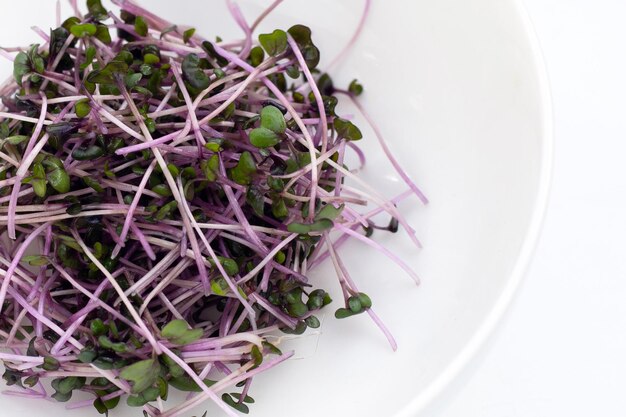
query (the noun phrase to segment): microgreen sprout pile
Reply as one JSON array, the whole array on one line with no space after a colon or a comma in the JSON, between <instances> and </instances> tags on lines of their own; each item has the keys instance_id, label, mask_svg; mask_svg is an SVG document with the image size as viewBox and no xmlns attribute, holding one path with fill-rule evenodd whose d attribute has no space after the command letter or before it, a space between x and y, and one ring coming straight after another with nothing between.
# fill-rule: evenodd
<instances>
[{"instance_id":1,"label":"microgreen sprout pile","mask_svg":"<svg viewBox=\"0 0 626 417\"><path fill-rule=\"evenodd\" d=\"M69 408L92 406L105 415L122 401L150 416L177 417L211 399L229 416L248 412L250 386L255 376L287 360L293 353L279 350L281 333L299 334L320 327L319 312L333 301L310 277L310 271L326 259L334 265L343 299L332 302L337 319L368 313L396 349L393 337L373 311L371 298L357 287L337 251L350 238L372 246L417 278L411 268L371 238L375 230L404 230L418 247L416 236L395 205L413 194L427 202L392 156L374 124L375 138L407 185L407 191L389 201L365 182L343 160L354 152L363 165L366 158L357 145L363 134L350 118L336 113L338 99L349 100L369 119L356 99L364 89L356 80L344 89L334 87L331 77L317 69L321 55L309 28L302 25L256 34L260 21L282 1L277 0L253 24L248 23L234 2L227 5L245 37L238 40L205 40L192 28L176 26L129 1L113 1L120 10L106 10L98 0L87 0L87 14L72 0L75 15L48 32L35 28L42 41L27 48L0 48L0 54L14 62L14 74L0 88L0 354L10 395L68 401L79 391L89 399L67 403ZM165 403L171 389L189 393L180 404ZM376 224L372 218L387 213L386 224Z\"/></svg>"}]
</instances>

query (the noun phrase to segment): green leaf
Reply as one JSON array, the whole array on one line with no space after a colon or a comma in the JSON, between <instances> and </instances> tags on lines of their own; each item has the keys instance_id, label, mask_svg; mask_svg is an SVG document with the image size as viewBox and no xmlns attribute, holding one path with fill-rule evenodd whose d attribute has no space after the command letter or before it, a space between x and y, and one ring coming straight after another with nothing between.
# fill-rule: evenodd
<instances>
[{"instance_id":1,"label":"green leaf","mask_svg":"<svg viewBox=\"0 0 626 417\"><path fill-rule=\"evenodd\" d=\"M210 84L210 80L206 73L200 68L200 59L197 55L192 53L186 56L183 61L182 65L182 69L183 75L186 81L194 88L199 90L203 90L207 88Z\"/></svg>"},{"instance_id":2,"label":"green leaf","mask_svg":"<svg viewBox=\"0 0 626 417\"><path fill-rule=\"evenodd\" d=\"M196 170L193 166L189 166L184 168L183 168L180 174L182 178L186 180L195 179L197 175ZM169 169L169 164L168 167Z\"/></svg>"},{"instance_id":3,"label":"green leaf","mask_svg":"<svg viewBox=\"0 0 626 417\"><path fill-rule=\"evenodd\" d=\"M66 402L70 400L72 396L72 392L64 394L59 392L55 392L55 393L51 395L51 399L52 398L59 402Z\"/></svg>"},{"instance_id":4,"label":"green leaf","mask_svg":"<svg viewBox=\"0 0 626 417\"><path fill-rule=\"evenodd\" d=\"M160 389L156 387L152 387L147 389L141 394L148 402L154 401L159 397L160 393Z\"/></svg>"},{"instance_id":5,"label":"green leaf","mask_svg":"<svg viewBox=\"0 0 626 417\"><path fill-rule=\"evenodd\" d=\"M108 408L101 399L99 397L94 400L93 405L93 406L99 414L104 414L108 417Z\"/></svg>"},{"instance_id":6,"label":"green leaf","mask_svg":"<svg viewBox=\"0 0 626 417\"><path fill-rule=\"evenodd\" d=\"M362 85L355 79L349 84L349 92L356 96L358 96L362 94L364 89Z\"/></svg>"},{"instance_id":7,"label":"green leaf","mask_svg":"<svg viewBox=\"0 0 626 417\"><path fill-rule=\"evenodd\" d=\"M101 355L93 361L93 365L98 368L104 370L119 369L125 365L125 361L121 360L117 360L113 357Z\"/></svg>"},{"instance_id":8,"label":"green leaf","mask_svg":"<svg viewBox=\"0 0 626 417\"><path fill-rule=\"evenodd\" d=\"M274 73L268 76L268 78L271 82L275 84L278 89L282 92L287 92L287 80L284 73L280 72L278 73Z\"/></svg>"},{"instance_id":9,"label":"green leaf","mask_svg":"<svg viewBox=\"0 0 626 417\"><path fill-rule=\"evenodd\" d=\"M309 298L307 302L307 306L308 306L310 310L316 310L321 308L331 303L332 301L330 295L323 290L315 290L309 294Z\"/></svg>"},{"instance_id":10,"label":"green leaf","mask_svg":"<svg viewBox=\"0 0 626 417\"><path fill-rule=\"evenodd\" d=\"M250 61L252 66L256 67L262 63L263 62L265 53L262 47L258 46L255 47L250 50Z\"/></svg>"},{"instance_id":11,"label":"green leaf","mask_svg":"<svg viewBox=\"0 0 626 417\"><path fill-rule=\"evenodd\" d=\"M246 414L250 413L249 412L249 408L246 404L235 401L231 395L224 393L222 396L222 400L227 404L233 408L241 413Z\"/></svg>"},{"instance_id":12,"label":"green leaf","mask_svg":"<svg viewBox=\"0 0 626 417\"><path fill-rule=\"evenodd\" d=\"M59 140L63 140L78 129L79 126L65 122L57 123L51 124L46 127L46 132L52 137L50 138L55 138Z\"/></svg>"},{"instance_id":13,"label":"green leaf","mask_svg":"<svg viewBox=\"0 0 626 417\"><path fill-rule=\"evenodd\" d=\"M173 320L163 327L161 331L161 335L165 338L170 339L179 337L184 335L188 331L189 327L188 323L184 320L180 319L175 319L177 320Z\"/></svg>"},{"instance_id":14,"label":"green leaf","mask_svg":"<svg viewBox=\"0 0 626 417\"><path fill-rule=\"evenodd\" d=\"M141 69L142 73L145 72L147 73L143 75L148 75L151 73L152 69L153 68L149 67L150 65L154 65L160 62L160 58L156 55L151 53L146 53L143 58L144 60L144 64L148 65L148 67L146 68Z\"/></svg>"},{"instance_id":15,"label":"green leaf","mask_svg":"<svg viewBox=\"0 0 626 417\"><path fill-rule=\"evenodd\" d=\"M251 131L249 136L250 142L252 145L258 148L266 148L274 146L278 144L281 140L279 136L273 131L263 127L259 127L261 128L256 128Z\"/></svg>"},{"instance_id":16,"label":"green leaf","mask_svg":"<svg viewBox=\"0 0 626 417\"><path fill-rule=\"evenodd\" d=\"M47 178L50 185L58 192L62 194L66 193L70 191L70 178L65 169L57 168L47 174Z\"/></svg>"},{"instance_id":17,"label":"green leaf","mask_svg":"<svg viewBox=\"0 0 626 417\"><path fill-rule=\"evenodd\" d=\"M284 133L286 129L286 122L283 113L279 109L274 106L269 105L263 108L260 115L261 119L261 127L268 129L278 134Z\"/></svg>"},{"instance_id":18,"label":"green leaf","mask_svg":"<svg viewBox=\"0 0 626 417\"><path fill-rule=\"evenodd\" d=\"M155 401L159 397L160 393L160 389L155 387L151 387L135 396L129 396L127 399L127 404L132 407L140 407L150 402Z\"/></svg>"},{"instance_id":19,"label":"green leaf","mask_svg":"<svg viewBox=\"0 0 626 417\"><path fill-rule=\"evenodd\" d=\"M310 224L296 223L292 223L287 226L288 231L292 233L304 234L308 234L312 232L319 232L331 229L334 225L332 221L327 219L321 219Z\"/></svg>"},{"instance_id":20,"label":"green leaf","mask_svg":"<svg viewBox=\"0 0 626 417\"><path fill-rule=\"evenodd\" d=\"M91 46L90 46L86 49L85 54L85 59L84 63L80 65L80 70L85 70L93 61L96 55L97 51L95 47Z\"/></svg>"},{"instance_id":21,"label":"green leaf","mask_svg":"<svg viewBox=\"0 0 626 417\"><path fill-rule=\"evenodd\" d=\"M64 168L64 165L62 161L58 158L54 156L50 155L48 155L42 162L42 164L49 168L55 169L58 168Z\"/></svg>"},{"instance_id":22,"label":"green leaf","mask_svg":"<svg viewBox=\"0 0 626 417\"><path fill-rule=\"evenodd\" d=\"M286 73L290 78L295 79L299 78L301 74L299 68L295 65L291 65L286 68ZM300 94L301 97L301 94L296 92L297 93L294 93L294 102L296 98L295 94Z\"/></svg>"},{"instance_id":23,"label":"green leaf","mask_svg":"<svg viewBox=\"0 0 626 417\"><path fill-rule=\"evenodd\" d=\"M112 72L108 71L105 71L106 67L101 70L94 70L88 74L85 80L85 85L90 84L114 84L115 80L113 77Z\"/></svg>"},{"instance_id":24,"label":"green leaf","mask_svg":"<svg viewBox=\"0 0 626 417\"><path fill-rule=\"evenodd\" d=\"M159 195L164 197L168 197L172 195L172 191L171 190L167 184L159 184L151 188L151 190Z\"/></svg>"},{"instance_id":25,"label":"green leaf","mask_svg":"<svg viewBox=\"0 0 626 417\"><path fill-rule=\"evenodd\" d=\"M217 178L219 171L219 159L218 155L213 155L207 160L203 160L201 163L201 168L206 178L210 182L215 182Z\"/></svg>"},{"instance_id":26,"label":"green leaf","mask_svg":"<svg viewBox=\"0 0 626 417\"><path fill-rule=\"evenodd\" d=\"M177 177L178 176L180 172L177 166L171 163L167 163L167 168L170 173L173 177Z\"/></svg>"},{"instance_id":27,"label":"green leaf","mask_svg":"<svg viewBox=\"0 0 626 417\"><path fill-rule=\"evenodd\" d=\"M110 327L106 325L101 319L98 318L93 320L90 323L90 328L92 332L95 336L99 336L104 334L108 332Z\"/></svg>"},{"instance_id":28,"label":"green leaf","mask_svg":"<svg viewBox=\"0 0 626 417\"><path fill-rule=\"evenodd\" d=\"M288 32L299 46L301 47L309 45L312 43L311 36L311 30L306 26L299 24L297 24L288 29Z\"/></svg>"},{"instance_id":29,"label":"green leaf","mask_svg":"<svg viewBox=\"0 0 626 417\"><path fill-rule=\"evenodd\" d=\"M301 223L292 223L287 226L288 231L292 233L303 234L308 234L311 230L310 225Z\"/></svg>"},{"instance_id":30,"label":"green leaf","mask_svg":"<svg viewBox=\"0 0 626 417\"><path fill-rule=\"evenodd\" d=\"M45 68L45 63L44 59L40 56L38 52L39 48L39 44L33 44L29 50L28 55L31 67L34 71L40 74L44 72Z\"/></svg>"},{"instance_id":31,"label":"green leaf","mask_svg":"<svg viewBox=\"0 0 626 417\"><path fill-rule=\"evenodd\" d=\"M321 219L311 224L311 231L316 232L322 232L325 230L332 229L334 225L332 221L332 220L325 219Z\"/></svg>"},{"instance_id":32,"label":"green leaf","mask_svg":"<svg viewBox=\"0 0 626 417\"><path fill-rule=\"evenodd\" d=\"M323 96L329 96L333 94L335 90L333 82L330 76L326 73L325 73L321 75L317 81L317 85L319 90Z\"/></svg>"},{"instance_id":33,"label":"green leaf","mask_svg":"<svg viewBox=\"0 0 626 417\"><path fill-rule=\"evenodd\" d=\"M274 217L281 220L287 217L289 213L286 205L284 199L280 198L276 198L276 199L272 201L272 213Z\"/></svg>"},{"instance_id":34,"label":"green leaf","mask_svg":"<svg viewBox=\"0 0 626 417\"><path fill-rule=\"evenodd\" d=\"M264 342L266 341L262 342L262 347L263 345L264 349L267 349L270 354L278 355L282 355L282 351L274 345L268 342Z\"/></svg>"},{"instance_id":35,"label":"green leaf","mask_svg":"<svg viewBox=\"0 0 626 417\"><path fill-rule=\"evenodd\" d=\"M69 31L62 27L61 27L51 30L49 46L49 59L54 60L60 51L67 40L69 36Z\"/></svg>"},{"instance_id":36,"label":"green leaf","mask_svg":"<svg viewBox=\"0 0 626 417\"><path fill-rule=\"evenodd\" d=\"M214 45L210 42L205 40L202 44L202 48L205 50L209 57L213 58L217 61L218 65L223 66L227 65L229 61L227 60L219 54L217 52Z\"/></svg>"},{"instance_id":37,"label":"green leaf","mask_svg":"<svg viewBox=\"0 0 626 417\"><path fill-rule=\"evenodd\" d=\"M286 50L287 46L287 36L285 32L281 30L277 29L270 34L263 34L259 35L259 41L262 46L265 50L270 56L274 56L278 55Z\"/></svg>"},{"instance_id":38,"label":"green leaf","mask_svg":"<svg viewBox=\"0 0 626 417\"><path fill-rule=\"evenodd\" d=\"M86 381L84 377L69 376L71 377L60 378L54 379L51 384L52 388L54 388L58 393L63 394L69 394L75 389L80 389L84 386Z\"/></svg>"},{"instance_id":39,"label":"green leaf","mask_svg":"<svg viewBox=\"0 0 626 417\"><path fill-rule=\"evenodd\" d=\"M124 49L122 49L112 60L110 63L124 63L128 66L130 66L134 61L134 57L132 53L128 50Z\"/></svg>"},{"instance_id":40,"label":"green leaf","mask_svg":"<svg viewBox=\"0 0 626 417\"><path fill-rule=\"evenodd\" d=\"M236 261L230 258L223 257L218 255L217 258L221 264L224 268L225 272L230 276L232 276L236 275L239 271L239 266ZM212 266L215 266L215 261L211 258L210 257L209 261Z\"/></svg>"},{"instance_id":41,"label":"green leaf","mask_svg":"<svg viewBox=\"0 0 626 417\"><path fill-rule=\"evenodd\" d=\"M86 348L82 350L78 356L78 360L83 363L91 363L96 359L97 355L97 353L93 350Z\"/></svg>"},{"instance_id":42,"label":"green leaf","mask_svg":"<svg viewBox=\"0 0 626 417\"><path fill-rule=\"evenodd\" d=\"M236 109L236 106L234 102L232 102L225 108L221 114L221 118L222 117L225 119L230 119L234 113Z\"/></svg>"},{"instance_id":43,"label":"green leaf","mask_svg":"<svg viewBox=\"0 0 626 417\"><path fill-rule=\"evenodd\" d=\"M137 34L143 37L147 36L148 34L148 26L146 22L143 18L142 16L136 16L134 27Z\"/></svg>"},{"instance_id":44,"label":"green leaf","mask_svg":"<svg viewBox=\"0 0 626 417\"><path fill-rule=\"evenodd\" d=\"M183 194L186 196L184 197L189 201L193 200L196 195L196 188L194 184L190 182L189 182L183 186Z\"/></svg>"},{"instance_id":45,"label":"green leaf","mask_svg":"<svg viewBox=\"0 0 626 417\"><path fill-rule=\"evenodd\" d=\"M5 371L2 377L6 382L6 386L18 385L19 387L23 387L22 379L23 375L23 373L19 371L14 370L7 367L5 367Z\"/></svg>"},{"instance_id":46,"label":"green leaf","mask_svg":"<svg viewBox=\"0 0 626 417\"><path fill-rule=\"evenodd\" d=\"M98 158L104 155L105 153L104 149L96 145L93 145L88 147L83 147L75 149L71 154L73 159L81 161L89 160L93 160Z\"/></svg>"},{"instance_id":47,"label":"green leaf","mask_svg":"<svg viewBox=\"0 0 626 417\"><path fill-rule=\"evenodd\" d=\"M112 39L108 27L104 25L97 25L97 29L95 35L96 38L105 44L108 45L112 43Z\"/></svg>"},{"instance_id":48,"label":"green leaf","mask_svg":"<svg viewBox=\"0 0 626 417\"><path fill-rule=\"evenodd\" d=\"M194 380L190 377L186 375L172 378L167 382L174 388L180 391L187 392L202 392L202 390ZM210 387L215 384L215 381L205 379L203 381L206 386Z\"/></svg>"},{"instance_id":49,"label":"green leaf","mask_svg":"<svg viewBox=\"0 0 626 417\"><path fill-rule=\"evenodd\" d=\"M364 309L368 309L372 307L372 301L371 299L367 294L363 293L359 293L357 296L363 308Z\"/></svg>"},{"instance_id":50,"label":"green leaf","mask_svg":"<svg viewBox=\"0 0 626 417\"><path fill-rule=\"evenodd\" d=\"M89 99L83 99L78 101L77 101L75 105L75 112L78 118L83 118L87 116L88 116L91 111L91 108Z\"/></svg>"},{"instance_id":51,"label":"green leaf","mask_svg":"<svg viewBox=\"0 0 626 417\"><path fill-rule=\"evenodd\" d=\"M141 80L143 76L141 73L130 73L125 76L124 81L127 88L130 89L134 88Z\"/></svg>"},{"instance_id":52,"label":"green leaf","mask_svg":"<svg viewBox=\"0 0 626 417\"><path fill-rule=\"evenodd\" d=\"M172 25L166 28L161 32L160 39L162 39L166 34L179 31L177 25Z\"/></svg>"},{"instance_id":53,"label":"green leaf","mask_svg":"<svg viewBox=\"0 0 626 417\"><path fill-rule=\"evenodd\" d=\"M26 262L32 266L44 266L49 264L50 260L46 256L40 255L30 255L22 257L22 262Z\"/></svg>"},{"instance_id":54,"label":"green leaf","mask_svg":"<svg viewBox=\"0 0 626 417\"><path fill-rule=\"evenodd\" d=\"M237 165L232 169L230 170L231 178L239 184L244 185L248 185L251 183L253 176L257 171L256 163L251 153L245 150L241 155Z\"/></svg>"},{"instance_id":55,"label":"green leaf","mask_svg":"<svg viewBox=\"0 0 626 417\"><path fill-rule=\"evenodd\" d=\"M225 296L228 294L229 288L228 284L224 278L220 277L211 281L211 289L213 293L219 296Z\"/></svg>"},{"instance_id":56,"label":"green leaf","mask_svg":"<svg viewBox=\"0 0 626 417\"><path fill-rule=\"evenodd\" d=\"M251 350L251 357L254 361L255 366L259 367L262 363L264 358L262 353L258 346L254 345Z\"/></svg>"},{"instance_id":57,"label":"green leaf","mask_svg":"<svg viewBox=\"0 0 626 417\"><path fill-rule=\"evenodd\" d=\"M282 192L284 189L285 185L283 180L279 178L274 178L273 176L269 175L267 178L267 183L269 187L273 190L278 192Z\"/></svg>"},{"instance_id":58,"label":"green leaf","mask_svg":"<svg viewBox=\"0 0 626 417\"><path fill-rule=\"evenodd\" d=\"M283 251L279 251L274 257L274 259L277 263L282 264L284 264L286 257L285 253Z\"/></svg>"},{"instance_id":59,"label":"green leaf","mask_svg":"<svg viewBox=\"0 0 626 417\"><path fill-rule=\"evenodd\" d=\"M342 212L345 206L344 204L340 205L339 207L335 207L331 204L327 204L319 211L315 217L316 220L327 219L333 221L337 219L337 218Z\"/></svg>"},{"instance_id":60,"label":"green leaf","mask_svg":"<svg viewBox=\"0 0 626 417\"><path fill-rule=\"evenodd\" d=\"M46 356L45 355L43 365L41 366L44 370L49 371L55 371L59 369L60 367L60 362L56 359L54 357Z\"/></svg>"},{"instance_id":61,"label":"green leaf","mask_svg":"<svg viewBox=\"0 0 626 417\"><path fill-rule=\"evenodd\" d=\"M319 328L321 324L318 318L314 316L309 316L309 317L305 319L307 326L313 329L315 329Z\"/></svg>"},{"instance_id":62,"label":"green leaf","mask_svg":"<svg viewBox=\"0 0 626 417\"><path fill-rule=\"evenodd\" d=\"M175 210L177 209L178 205L179 204L175 201L171 201L159 209L156 214L155 217L156 220L162 220L170 214Z\"/></svg>"},{"instance_id":63,"label":"green leaf","mask_svg":"<svg viewBox=\"0 0 626 417\"><path fill-rule=\"evenodd\" d=\"M6 381L6 385L9 386L16 385L23 388L23 384L22 380L23 376L23 372L12 369L5 365L5 371L1 377Z\"/></svg>"},{"instance_id":64,"label":"green leaf","mask_svg":"<svg viewBox=\"0 0 626 417\"><path fill-rule=\"evenodd\" d=\"M183 336L169 340L173 343L177 345L186 345L194 342L202 338L203 334L203 329L193 329L187 331Z\"/></svg>"},{"instance_id":65,"label":"green leaf","mask_svg":"<svg viewBox=\"0 0 626 417\"><path fill-rule=\"evenodd\" d=\"M36 178L41 179L45 179L45 170L42 164L43 163L35 163L33 166L33 177Z\"/></svg>"},{"instance_id":66,"label":"green leaf","mask_svg":"<svg viewBox=\"0 0 626 417\"><path fill-rule=\"evenodd\" d=\"M148 403L148 401L141 395L137 395L135 396L128 396L127 399L127 405L131 407L141 407Z\"/></svg>"},{"instance_id":67,"label":"green leaf","mask_svg":"<svg viewBox=\"0 0 626 417\"><path fill-rule=\"evenodd\" d=\"M300 318L307 314L308 312L308 307L302 301L298 301L293 303L292 303L287 306L287 311L289 315L295 318Z\"/></svg>"},{"instance_id":68,"label":"green leaf","mask_svg":"<svg viewBox=\"0 0 626 417\"><path fill-rule=\"evenodd\" d=\"M246 395L243 400L244 403L252 404L255 403L255 400L251 397L247 395ZM231 396L235 398L239 402L241 398L241 394L237 393L231 393Z\"/></svg>"},{"instance_id":69,"label":"green leaf","mask_svg":"<svg viewBox=\"0 0 626 417\"><path fill-rule=\"evenodd\" d=\"M156 122L151 118L146 118L144 121L150 133L154 133L156 130Z\"/></svg>"},{"instance_id":70,"label":"green leaf","mask_svg":"<svg viewBox=\"0 0 626 417\"><path fill-rule=\"evenodd\" d=\"M308 68L312 70L316 68L320 61L320 52L317 47L313 45L309 45L302 49L302 54L306 63Z\"/></svg>"},{"instance_id":71,"label":"green leaf","mask_svg":"<svg viewBox=\"0 0 626 417\"><path fill-rule=\"evenodd\" d=\"M132 387L131 392L135 394L143 392L154 384L160 372L160 365L155 359L147 359L135 363L122 369L120 374L120 378L132 383Z\"/></svg>"},{"instance_id":72,"label":"green leaf","mask_svg":"<svg viewBox=\"0 0 626 417\"><path fill-rule=\"evenodd\" d=\"M128 351L128 348L125 343L119 342L112 342L106 335L102 335L98 337L98 342L102 348L111 350L117 353L123 353Z\"/></svg>"},{"instance_id":73,"label":"green leaf","mask_svg":"<svg viewBox=\"0 0 626 417\"><path fill-rule=\"evenodd\" d=\"M144 64L140 65L139 70L144 76L148 76L152 75L153 71L153 67L151 65L155 64L153 63L149 64L145 61L154 59L151 57L156 57L157 59L159 58L152 54L148 54L144 56Z\"/></svg>"},{"instance_id":74,"label":"green leaf","mask_svg":"<svg viewBox=\"0 0 626 417\"><path fill-rule=\"evenodd\" d=\"M90 14L99 20L105 18L107 15L107 11L102 5L100 0L87 0L87 7Z\"/></svg>"},{"instance_id":75,"label":"green leaf","mask_svg":"<svg viewBox=\"0 0 626 417\"><path fill-rule=\"evenodd\" d=\"M129 51L122 51L102 69L93 71L86 77L86 81L90 83L95 83L108 85L110 84L115 85L115 80L114 75L119 74L119 75L126 74L129 67L128 59L132 64L133 56L129 52L128 55L124 53Z\"/></svg>"},{"instance_id":76,"label":"green leaf","mask_svg":"<svg viewBox=\"0 0 626 417\"><path fill-rule=\"evenodd\" d=\"M189 41L194 35L196 31L196 29L195 28L191 28L186 30L185 30L183 34L183 39L184 43L188 43Z\"/></svg>"},{"instance_id":77,"label":"green leaf","mask_svg":"<svg viewBox=\"0 0 626 417\"><path fill-rule=\"evenodd\" d=\"M304 95L301 93L296 91L292 93L293 100L297 103L304 103L304 99L305 99Z\"/></svg>"},{"instance_id":78,"label":"green leaf","mask_svg":"<svg viewBox=\"0 0 626 417\"><path fill-rule=\"evenodd\" d=\"M89 187L96 191L96 192L101 193L105 190L104 189L98 181L90 177L86 176L82 178L83 182Z\"/></svg>"},{"instance_id":79,"label":"green leaf","mask_svg":"<svg viewBox=\"0 0 626 417\"><path fill-rule=\"evenodd\" d=\"M160 357L165 365L168 369L170 375L175 378L180 377L185 375L185 371L170 357L166 355L161 355Z\"/></svg>"},{"instance_id":80,"label":"green leaf","mask_svg":"<svg viewBox=\"0 0 626 417\"><path fill-rule=\"evenodd\" d=\"M167 382L163 377L159 377L157 380L157 387L159 391L159 395L163 400L167 400L168 396L169 386Z\"/></svg>"},{"instance_id":81,"label":"green leaf","mask_svg":"<svg viewBox=\"0 0 626 417\"><path fill-rule=\"evenodd\" d=\"M16 135L14 136L8 137L2 141L3 146L6 143L13 145L17 145L29 139L30 137L28 136L20 135Z\"/></svg>"},{"instance_id":82,"label":"green leaf","mask_svg":"<svg viewBox=\"0 0 626 417\"><path fill-rule=\"evenodd\" d=\"M118 397L115 397L108 400L104 400L103 402L106 407L110 410L114 409L119 403L120 399L119 395Z\"/></svg>"},{"instance_id":83,"label":"green leaf","mask_svg":"<svg viewBox=\"0 0 626 417\"><path fill-rule=\"evenodd\" d=\"M194 342L202 337L203 333L202 329L189 329L189 324L184 320L172 320L161 329L161 336L162 336L171 342L178 345L187 345Z\"/></svg>"},{"instance_id":84,"label":"green leaf","mask_svg":"<svg viewBox=\"0 0 626 417\"><path fill-rule=\"evenodd\" d=\"M161 90L161 86L162 80L164 76L162 73L163 69L163 65L160 70L155 70L150 77L148 81L147 86L148 90L154 94L158 94Z\"/></svg>"},{"instance_id":85,"label":"green leaf","mask_svg":"<svg viewBox=\"0 0 626 417\"><path fill-rule=\"evenodd\" d=\"M101 242L95 242L93 246L93 252L94 256L98 259L101 259L103 256L105 252L105 249Z\"/></svg>"},{"instance_id":86,"label":"green leaf","mask_svg":"<svg viewBox=\"0 0 626 417\"><path fill-rule=\"evenodd\" d=\"M96 84L92 82L88 81L88 79L85 79L83 83L85 90L91 94L94 94L96 90ZM92 74L93 73L88 74L91 76Z\"/></svg>"},{"instance_id":87,"label":"green leaf","mask_svg":"<svg viewBox=\"0 0 626 417\"><path fill-rule=\"evenodd\" d=\"M97 33L97 29L96 25L89 23L79 24L75 25L70 28L70 32L77 38L82 38L88 36L92 36Z\"/></svg>"},{"instance_id":88,"label":"green leaf","mask_svg":"<svg viewBox=\"0 0 626 417\"><path fill-rule=\"evenodd\" d=\"M333 124L336 131L339 139L344 139L354 141L362 139L362 134L358 127L357 127L351 122L347 120L339 118L336 118Z\"/></svg>"},{"instance_id":89,"label":"green leaf","mask_svg":"<svg viewBox=\"0 0 626 417\"><path fill-rule=\"evenodd\" d=\"M19 52L16 56L14 60L14 65L13 74L16 81L19 86L22 86L22 81L24 76L31 72L30 62L27 54L23 52Z\"/></svg>"},{"instance_id":90,"label":"green leaf","mask_svg":"<svg viewBox=\"0 0 626 417\"><path fill-rule=\"evenodd\" d=\"M335 316L338 319L344 319L352 316L355 314L350 310L345 308L341 308L337 310L336 309Z\"/></svg>"},{"instance_id":91,"label":"green leaf","mask_svg":"<svg viewBox=\"0 0 626 417\"><path fill-rule=\"evenodd\" d=\"M79 18L75 16L71 16L64 21L61 26L61 27L65 28L69 33L70 28L75 25L80 23L80 19Z\"/></svg>"},{"instance_id":92,"label":"green leaf","mask_svg":"<svg viewBox=\"0 0 626 417\"><path fill-rule=\"evenodd\" d=\"M205 148L213 152L220 152L222 149L223 139L215 138L211 139L209 139L205 145Z\"/></svg>"},{"instance_id":93,"label":"green leaf","mask_svg":"<svg viewBox=\"0 0 626 417\"><path fill-rule=\"evenodd\" d=\"M34 375L28 377L23 381L24 385L31 387L34 387L39 381L39 377Z\"/></svg>"},{"instance_id":94,"label":"green leaf","mask_svg":"<svg viewBox=\"0 0 626 417\"><path fill-rule=\"evenodd\" d=\"M36 195L41 198L44 198L46 194L47 190L47 182L46 180L38 179L34 179L30 182Z\"/></svg>"},{"instance_id":95,"label":"green leaf","mask_svg":"<svg viewBox=\"0 0 626 417\"><path fill-rule=\"evenodd\" d=\"M116 177L115 173L111 170L110 170L108 161L106 161L104 166L103 171L106 176L110 179L116 179ZM114 152L113 150L112 152Z\"/></svg>"},{"instance_id":96,"label":"green leaf","mask_svg":"<svg viewBox=\"0 0 626 417\"><path fill-rule=\"evenodd\" d=\"M246 201L253 209L257 216L262 217L264 216L264 209L265 205L264 196L263 190L257 186L251 185L248 189L246 195Z\"/></svg>"},{"instance_id":97,"label":"green leaf","mask_svg":"<svg viewBox=\"0 0 626 417\"><path fill-rule=\"evenodd\" d=\"M353 296L348 298L348 306L351 311L356 314L362 312L363 308L361 303L358 297Z\"/></svg>"}]
</instances>

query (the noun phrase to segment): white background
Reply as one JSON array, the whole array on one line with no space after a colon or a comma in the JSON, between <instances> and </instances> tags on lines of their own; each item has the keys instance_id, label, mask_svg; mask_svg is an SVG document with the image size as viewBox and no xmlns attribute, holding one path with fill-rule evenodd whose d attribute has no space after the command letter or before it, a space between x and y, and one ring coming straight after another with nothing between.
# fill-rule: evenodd
<instances>
[{"instance_id":1,"label":"white background","mask_svg":"<svg viewBox=\"0 0 626 417\"><path fill-rule=\"evenodd\" d=\"M527 278L511 309L484 351L455 384L425 415L429 417L553 417L626 416L626 3L622 0L525 0L543 49L551 81L555 112L556 138L556 157L551 200L542 237Z\"/></svg>"}]
</instances>

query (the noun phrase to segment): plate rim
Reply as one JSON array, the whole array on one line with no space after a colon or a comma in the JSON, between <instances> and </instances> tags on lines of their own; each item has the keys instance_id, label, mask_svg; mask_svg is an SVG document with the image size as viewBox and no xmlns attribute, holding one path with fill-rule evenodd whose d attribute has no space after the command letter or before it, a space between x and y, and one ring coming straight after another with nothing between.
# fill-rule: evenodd
<instances>
[{"instance_id":1,"label":"plate rim","mask_svg":"<svg viewBox=\"0 0 626 417\"><path fill-rule=\"evenodd\" d=\"M542 119L541 134L542 139L539 183L530 223L515 265L503 290L493 307L469 341L444 370L429 385L392 417L415 417L419 415L445 391L470 364L487 343L509 309L525 277L536 250L543 227L549 203L554 167L554 149L555 145L553 101L546 61L534 26L523 0L510 0L520 19L530 47L535 74L538 81Z\"/></svg>"}]
</instances>

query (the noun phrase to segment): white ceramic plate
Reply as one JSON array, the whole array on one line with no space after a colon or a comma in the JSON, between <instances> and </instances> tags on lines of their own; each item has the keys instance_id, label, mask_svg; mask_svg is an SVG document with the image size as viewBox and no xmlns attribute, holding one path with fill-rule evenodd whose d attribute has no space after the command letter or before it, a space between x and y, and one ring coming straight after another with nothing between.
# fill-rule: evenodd
<instances>
[{"instance_id":1,"label":"white ceramic plate","mask_svg":"<svg viewBox=\"0 0 626 417\"><path fill-rule=\"evenodd\" d=\"M380 240L409 261L422 276L423 286L416 288L400 269L375 252L354 242L342 252L355 278L374 299L376 309L399 341L399 352L393 353L380 333L365 316L337 322L328 310L321 332L299 340L297 358L256 379L252 393L258 402L252 408L253 417L312 416L414 417L470 360L504 311L522 277L537 238L547 197L552 147L550 104L539 51L525 14L516 0L374 0L371 14L359 43L333 75L339 86L357 77L367 88L362 101L379 122L395 153L432 201L426 208L413 199L400 206L417 230L425 248L418 253L405 237L379 235ZM268 30L301 22L312 27L327 63L349 38L361 12L364 0L287 0L260 28ZM193 25L207 36L239 37L238 27L227 17L223 1L155 0L144 2L172 21ZM34 23L45 29L54 25L54 1L22 0L4 8L0 42L5 47L39 40L27 27ZM384 160L370 131L364 128L368 167L362 175L391 197L402 185ZM95 416L95 410L66 413L61 405L0 397L1 415ZM252 20L269 1L241 1L245 14ZM331 267L319 268L313 279L333 283ZM2 63L2 74L10 74L10 65ZM138 415L136 410L115 415Z\"/></svg>"}]
</instances>

